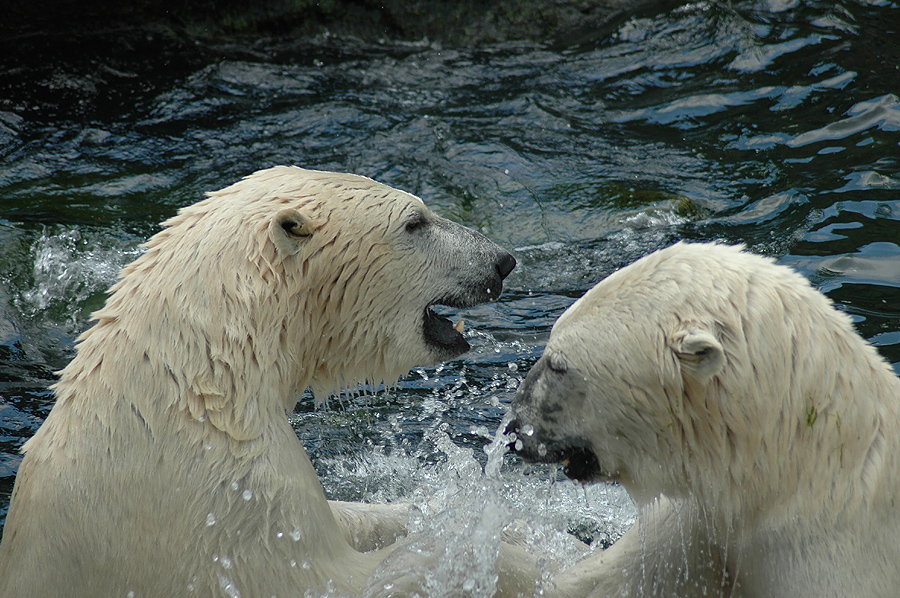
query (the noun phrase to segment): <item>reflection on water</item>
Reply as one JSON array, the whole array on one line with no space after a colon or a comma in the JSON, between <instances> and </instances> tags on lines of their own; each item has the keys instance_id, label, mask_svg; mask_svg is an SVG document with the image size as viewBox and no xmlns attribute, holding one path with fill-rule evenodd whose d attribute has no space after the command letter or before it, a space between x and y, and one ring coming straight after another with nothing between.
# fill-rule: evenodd
<instances>
[{"instance_id":1,"label":"reflection on water","mask_svg":"<svg viewBox=\"0 0 900 598\"><path fill-rule=\"evenodd\" d=\"M516 386L539 355L555 318L597 279L653 250L681 239L740 241L797 268L852 315L860 331L893 363L900 364L900 99L900 12L890 3L760 2L691 2L642 12L566 45L521 42L474 48L448 48L431 42L365 44L357 40L249 39L212 44L164 35L99 34L75 41L21 40L19 53L0 59L0 409L0 490L4 512L19 459L17 449L47 415L52 374L72 356L72 343L122 266L139 254L139 243L178 208L257 169L277 164L356 172L419 195L439 213L478 229L516 252L519 263L500 302L464 313L472 352L462 360L413 372L394 389L345 397L318 412L305 395L293 420L332 497L381 501L408 498L432 510L438 497L448 517L472 508L471 488L502 486L501 510L492 530L511 517L527 517L537 530L568 530L599 545L615 539L634 519L628 498L618 488L574 486L550 468L526 468L510 455L497 456L498 469L485 474L486 452Z\"/></svg>"}]
</instances>

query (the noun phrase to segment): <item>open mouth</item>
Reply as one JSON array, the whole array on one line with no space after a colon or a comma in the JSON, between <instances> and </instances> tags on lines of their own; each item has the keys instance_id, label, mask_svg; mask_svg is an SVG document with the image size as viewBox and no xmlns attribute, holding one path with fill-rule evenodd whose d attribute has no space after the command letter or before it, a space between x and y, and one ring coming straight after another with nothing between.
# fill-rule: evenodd
<instances>
[{"instance_id":1,"label":"open mouth","mask_svg":"<svg viewBox=\"0 0 900 598\"><path fill-rule=\"evenodd\" d=\"M567 477L582 482L607 481L613 479L603 471L595 454L589 447L587 443L547 445L536 440L534 433L522 435L519 431L519 420L514 420L506 427L506 433L515 433L515 439L508 447L527 461L546 463L561 463L564 467L564 472Z\"/></svg>"},{"instance_id":2,"label":"open mouth","mask_svg":"<svg viewBox=\"0 0 900 598\"><path fill-rule=\"evenodd\" d=\"M459 356L471 349L468 343L463 337L464 323L461 318L455 325L447 318L437 314L429 306L424 310L423 325L423 336L426 342L439 353L440 359L444 360Z\"/></svg>"},{"instance_id":3,"label":"open mouth","mask_svg":"<svg viewBox=\"0 0 900 598\"><path fill-rule=\"evenodd\" d=\"M566 451L565 455L560 461L564 467L564 472L566 476L577 481L586 482L598 481L608 479L601 470L600 465L593 451L584 447L578 447Z\"/></svg>"},{"instance_id":4,"label":"open mouth","mask_svg":"<svg viewBox=\"0 0 900 598\"><path fill-rule=\"evenodd\" d=\"M445 361L460 356L470 349L469 343L463 338L464 322L460 318L455 324L438 310L432 309L439 306L454 309L465 309L499 300L502 290L502 282L515 265L515 259L507 255L502 264L496 266L496 276L464 285L456 291L438 297L430 301L424 310L422 321L422 332L425 342L432 350L437 361Z\"/></svg>"}]
</instances>

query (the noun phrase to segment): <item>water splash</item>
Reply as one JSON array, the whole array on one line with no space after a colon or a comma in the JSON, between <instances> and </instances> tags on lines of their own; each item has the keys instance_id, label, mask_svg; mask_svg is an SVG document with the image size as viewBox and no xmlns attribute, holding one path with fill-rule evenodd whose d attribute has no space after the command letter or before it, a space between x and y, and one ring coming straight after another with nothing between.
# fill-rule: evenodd
<instances>
[{"instance_id":1,"label":"water splash","mask_svg":"<svg viewBox=\"0 0 900 598\"><path fill-rule=\"evenodd\" d=\"M135 243L124 247L121 240L109 234L99 234L89 229L78 227L46 227L31 247L30 254L32 284L26 286L19 295L17 305L24 316L33 319L45 318L74 327L83 325L88 313L102 304L105 291L114 283L121 268L138 256L142 252Z\"/></svg>"},{"instance_id":2,"label":"water splash","mask_svg":"<svg viewBox=\"0 0 900 598\"><path fill-rule=\"evenodd\" d=\"M498 453L490 454L485 472L474 456L473 449L456 446L444 430L436 429L429 433L427 439L445 458L440 486L430 491L418 489L410 512L409 535L382 564L373 576L362 596L371 597L388 595L401 589L435 597L479 598L493 595L499 578L494 565L499 555L502 530L512 521L511 510L499 496L496 479Z\"/></svg>"},{"instance_id":3,"label":"water splash","mask_svg":"<svg viewBox=\"0 0 900 598\"><path fill-rule=\"evenodd\" d=\"M504 432L512 416L508 412L483 450L486 460L483 465L475 449L457 445L446 431L437 426L428 433L420 451L442 456L439 463L422 467L413 456L405 463L414 470L418 467L416 487L413 491L409 525L410 534L382 564L370 580L363 596L373 598L397 592L419 592L424 595L471 598L492 597L498 583L497 564L501 541L513 543L535 556L539 568L535 584L548 583L554 571L573 563L585 555L586 546L577 540L574 533L594 542L595 547L605 547L621 535L634 521L634 508L624 491L603 486L581 486L567 480L557 481L555 473L548 482L547 472L557 470L552 466L525 467L509 454L509 445L516 436ZM399 461L380 456L367 463L390 463L394 469ZM591 523L570 520L574 512L594 518Z\"/></svg>"}]
</instances>

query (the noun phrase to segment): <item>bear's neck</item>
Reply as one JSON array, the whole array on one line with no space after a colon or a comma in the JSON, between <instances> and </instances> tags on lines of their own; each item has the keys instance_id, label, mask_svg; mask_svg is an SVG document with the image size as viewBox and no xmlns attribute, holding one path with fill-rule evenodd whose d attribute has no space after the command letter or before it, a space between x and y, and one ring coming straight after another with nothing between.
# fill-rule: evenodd
<instances>
[{"instance_id":1,"label":"bear's neck","mask_svg":"<svg viewBox=\"0 0 900 598\"><path fill-rule=\"evenodd\" d=\"M81 338L78 354L64 370L55 388L58 399L47 421L25 447L30 457L39 461L64 458L79 464L75 484L96 505L106 504L106 495L114 494L129 504L138 504L152 495L154 508L142 514L141 529L187 528L193 538L244 536L240 552L228 556L265 570L275 550L283 557L284 570L296 576L300 584L325 590L326 581L333 578L340 587L356 587L375 566L368 556L356 553L347 544L326 500L321 483L283 408L287 385L263 385L261 378L282 379L262 369L256 382L258 392L245 397L248 402L257 401L268 409L228 410L234 395L215 396L217 378L204 378L212 373L230 381L230 371L218 372L213 358L208 368L189 364L199 348L188 345L175 352L150 356L146 338L153 339L154 327L141 329L121 319L101 316L96 325ZM215 540L189 549L191 562L172 562L172 574L215 558ZM134 537L142 533L137 529L122 529L121 537ZM110 488L109 480L129 479L128 485Z\"/></svg>"},{"instance_id":2,"label":"bear's neck","mask_svg":"<svg viewBox=\"0 0 900 598\"><path fill-rule=\"evenodd\" d=\"M180 281L159 280L164 271L158 267L153 249L127 269L124 277L115 287L105 306L95 314L96 324L79 339L78 354L64 371L57 389L76 388L87 377L93 378L89 388L106 387L116 399L129 402L146 418L166 412L183 412L198 421L207 423L238 441L252 440L274 421L284 422L312 375L299 364L311 364L305 342L297 343L287 323L297 319L297 306L278 297L273 290L260 290L252 298L240 295L246 291L234 281L217 284L188 277ZM154 403L161 401L167 403L164 410Z\"/></svg>"},{"instance_id":3,"label":"bear's neck","mask_svg":"<svg viewBox=\"0 0 900 598\"><path fill-rule=\"evenodd\" d=\"M720 442L688 442L694 449L684 463L690 492L699 493L715 519L731 526L740 525L769 529L790 525L797 516L808 519L812 525L857 525L860 508L875 513L893 512L892 500L900 491L900 478L891 456L900 453L900 380L872 348L860 340L856 349L866 357L850 372L846 363L825 364L822 370L795 378L815 381L807 388L799 388L782 397L768 396L764 402L758 399L766 390L748 384L739 390L715 387L708 398L721 409L720 430L713 435ZM742 405L762 405L761 411L749 415ZM709 430L685 430L685 436L706 434ZM698 453L697 446L705 446L708 450ZM700 416L686 421L704 422Z\"/></svg>"}]
</instances>

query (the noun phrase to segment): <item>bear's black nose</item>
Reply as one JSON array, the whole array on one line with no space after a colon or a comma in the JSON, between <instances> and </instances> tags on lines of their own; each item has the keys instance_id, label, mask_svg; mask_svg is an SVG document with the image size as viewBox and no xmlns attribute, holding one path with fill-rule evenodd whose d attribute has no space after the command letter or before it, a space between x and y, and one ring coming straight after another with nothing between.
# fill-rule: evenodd
<instances>
[{"instance_id":1,"label":"bear's black nose","mask_svg":"<svg viewBox=\"0 0 900 598\"><path fill-rule=\"evenodd\" d=\"M515 267L517 263L514 257L506 252L496 263L496 269L501 279L505 279Z\"/></svg>"}]
</instances>

